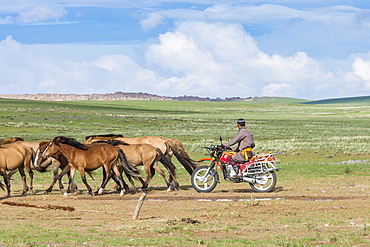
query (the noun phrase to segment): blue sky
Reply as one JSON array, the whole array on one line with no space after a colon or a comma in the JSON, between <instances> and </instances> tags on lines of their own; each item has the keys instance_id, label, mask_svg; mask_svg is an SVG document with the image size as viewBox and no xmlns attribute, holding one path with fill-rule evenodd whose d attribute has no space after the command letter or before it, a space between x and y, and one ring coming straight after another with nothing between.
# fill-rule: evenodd
<instances>
[{"instance_id":1,"label":"blue sky","mask_svg":"<svg viewBox=\"0 0 370 247\"><path fill-rule=\"evenodd\" d=\"M370 1L320 0L301 0L241 1L237 0L201 1L177 1L73 0L60 1L22 0L1 0L0 11L0 94L72 93L83 94L92 93L143 92L169 96L233 97L278 96L316 99L370 95Z\"/></svg>"}]
</instances>

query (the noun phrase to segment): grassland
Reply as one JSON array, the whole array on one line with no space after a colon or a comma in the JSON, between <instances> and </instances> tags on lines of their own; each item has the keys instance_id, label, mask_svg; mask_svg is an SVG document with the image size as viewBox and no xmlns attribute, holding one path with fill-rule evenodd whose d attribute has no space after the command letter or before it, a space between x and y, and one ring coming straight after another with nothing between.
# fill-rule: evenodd
<instances>
[{"instance_id":1,"label":"grassland","mask_svg":"<svg viewBox=\"0 0 370 247\"><path fill-rule=\"evenodd\" d=\"M65 135L83 141L86 135L115 133L133 137L147 135L174 137L183 141L191 153L200 151L203 146L219 142L220 135L225 140L230 138L236 133L235 120L241 117L247 119L247 127L254 135L257 145L256 152L281 151L287 153L298 153L302 152L315 153L325 152L329 157L342 154L349 155L369 155L368 142L370 125L368 121L370 116L369 104L354 103L344 104L310 105L286 103L272 103L264 101L259 103L241 102L193 102L171 101L111 101L47 102L8 100L2 99L0 103L0 126L2 130L0 138L6 138L10 136L20 136L29 141L36 141L47 140L60 135Z\"/></svg>"},{"instance_id":2,"label":"grassland","mask_svg":"<svg viewBox=\"0 0 370 247\"><path fill-rule=\"evenodd\" d=\"M38 193L49 186L50 174L36 174L35 181L38 194L20 197L21 185L19 174L14 175L12 184L15 197L0 199L35 204L53 204L71 206L81 210L77 212L53 212L30 208L12 209L0 204L0 222L2 226L0 233L0 244L10 246L197 246L365 246L369 244L370 209L367 202L370 188L369 138L370 134L370 109L367 101L360 101L329 104L306 104L289 99L260 99L256 101L224 102L140 101L100 101L46 102L0 99L0 138L19 136L30 142L36 142L63 135L82 141L86 135L115 133L133 137L147 135L174 137L182 141L191 157L197 159L205 156L203 147L220 142L220 136L226 141L237 132L235 121L240 117L247 119L247 128L255 135L256 153L283 152L278 158L283 170L279 172L277 189L273 193L255 194L244 185L221 182L213 193L199 195L190 187L189 177L183 169L178 169L181 188L176 194L167 195L163 187L163 181L159 176L155 176L149 195L155 198L181 197L181 200L155 201L146 202L140 222L131 221L126 209L135 207L137 195L129 195L122 199L117 199L118 195L111 194L89 198L84 193L72 199L63 199L57 191L49 197ZM208 197L217 198L247 198L251 201L213 202L199 202L194 199ZM261 202L254 201L254 197L269 197L286 199ZM188 217L199 220L201 224L190 224L181 219ZM329 201L321 205L315 198ZM91 185L96 186L100 182L90 180ZM5 192L0 192L0 196L5 196Z\"/></svg>"}]
</instances>

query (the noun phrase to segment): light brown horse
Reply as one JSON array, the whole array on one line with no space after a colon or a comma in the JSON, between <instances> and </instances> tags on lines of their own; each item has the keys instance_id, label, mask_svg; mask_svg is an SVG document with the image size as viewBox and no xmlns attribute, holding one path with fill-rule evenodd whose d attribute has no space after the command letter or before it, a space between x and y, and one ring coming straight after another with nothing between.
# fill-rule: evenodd
<instances>
[{"instance_id":1,"label":"light brown horse","mask_svg":"<svg viewBox=\"0 0 370 247\"><path fill-rule=\"evenodd\" d=\"M178 187L178 183L176 177L175 170L176 168L169 162L160 149L156 148L149 144L128 144L124 142L117 140L109 140L107 141L100 141L95 143L105 142L120 148L125 154L129 163L135 166L143 166L144 170L147 175L144 182L141 178L142 186L141 190L146 190L149 184L155 173L155 170L162 176L166 183L168 190L173 190ZM159 160L165 167L167 169L172 180L171 182L168 181L164 172L158 165ZM128 177L133 187L135 187L130 177Z\"/></svg>"},{"instance_id":2,"label":"light brown horse","mask_svg":"<svg viewBox=\"0 0 370 247\"><path fill-rule=\"evenodd\" d=\"M173 165L171 161L173 154L187 171L191 175L194 170L199 166L196 161L192 160L185 150L181 142L177 139L173 138L171 139L163 137L155 136L131 137L125 137L121 135L108 134L106 135L93 135L85 137L85 143L90 143L101 140L109 140L113 139L117 140L122 141L128 144L149 144L161 150L161 151L166 157L169 162ZM170 178L170 183L172 178Z\"/></svg>"},{"instance_id":3,"label":"light brown horse","mask_svg":"<svg viewBox=\"0 0 370 247\"><path fill-rule=\"evenodd\" d=\"M63 175L67 172L69 176L69 170L68 163L64 156L60 154L56 154L56 158L50 157L46 159L39 155L39 147L40 143L36 143L28 142L24 141L24 139L20 137L13 137L1 140L0 139L0 144L7 144L11 143L16 142L20 143L29 148L30 148L35 155L33 162L31 162L31 168L36 170L40 172L46 172L48 167L51 165L54 167L52 168L54 177L57 178L58 176L58 169L62 169L62 173L64 168L67 167L66 171ZM59 187L62 192L64 192L64 187L60 176L59 183ZM51 193L53 187L55 182L50 185L50 187L44 193ZM72 188L72 192L77 191L77 185L73 182ZM17 169L11 171L8 175L11 176L19 170ZM50 141L41 142L45 148ZM91 173L88 174L92 177Z\"/></svg>"},{"instance_id":4,"label":"light brown horse","mask_svg":"<svg viewBox=\"0 0 370 247\"><path fill-rule=\"evenodd\" d=\"M22 195L26 194L26 192L30 190L33 194L33 172L31 168L32 159L34 154L32 150L18 141L14 142L0 141L0 174L3 176L7 191L7 196L10 197L11 190L10 181L12 175L18 170L20 173L23 183L23 190ZM30 178L30 187L28 187L25 173L24 169L26 169L29 174ZM1 183L0 187L4 189L4 185L0 182ZM10 171L9 175L6 171Z\"/></svg>"},{"instance_id":5,"label":"light brown horse","mask_svg":"<svg viewBox=\"0 0 370 247\"><path fill-rule=\"evenodd\" d=\"M136 177L140 177L140 174L135 167L129 165L124 154L120 149L109 144L103 143L89 144L85 145L75 140L75 139L62 136L58 136L53 139L44 150L42 154L45 158L55 154L60 153L64 155L68 161L69 168L71 173L69 179L69 185L65 195L68 195L71 191L71 187L76 170L78 170L81 176L81 178L88 191L89 195L93 195L92 190L86 180L85 171L93 171L103 166L103 180L99 190L94 194L101 194L103 191L111 175L112 170L116 179L115 180L119 183L121 190L121 195L124 195L128 190L127 184L125 183L119 170L119 165L121 165L124 171L131 176Z\"/></svg>"}]
</instances>

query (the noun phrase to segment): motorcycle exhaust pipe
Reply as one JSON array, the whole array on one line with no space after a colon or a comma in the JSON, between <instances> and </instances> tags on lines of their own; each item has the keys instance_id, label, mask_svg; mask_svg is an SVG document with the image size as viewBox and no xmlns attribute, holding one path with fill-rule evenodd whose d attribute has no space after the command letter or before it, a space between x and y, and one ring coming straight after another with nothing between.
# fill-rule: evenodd
<instances>
[{"instance_id":1,"label":"motorcycle exhaust pipe","mask_svg":"<svg viewBox=\"0 0 370 247\"><path fill-rule=\"evenodd\" d=\"M243 181L245 181L245 182L254 184L258 182L257 181L255 178L246 177L243 177Z\"/></svg>"}]
</instances>

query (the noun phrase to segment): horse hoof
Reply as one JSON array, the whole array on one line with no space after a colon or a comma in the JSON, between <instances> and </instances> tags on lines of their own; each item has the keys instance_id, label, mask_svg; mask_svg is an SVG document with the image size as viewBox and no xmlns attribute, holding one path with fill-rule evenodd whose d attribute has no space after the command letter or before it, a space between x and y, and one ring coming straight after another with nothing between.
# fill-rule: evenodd
<instances>
[{"instance_id":1,"label":"horse hoof","mask_svg":"<svg viewBox=\"0 0 370 247\"><path fill-rule=\"evenodd\" d=\"M98 195L101 195L104 191L103 187L102 189L101 187L97 192Z\"/></svg>"},{"instance_id":2,"label":"horse hoof","mask_svg":"<svg viewBox=\"0 0 370 247\"><path fill-rule=\"evenodd\" d=\"M123 195L127 194L125 190L121 190L120 195L121 196L125 196Z\"/></svg>"}]
</instances>

